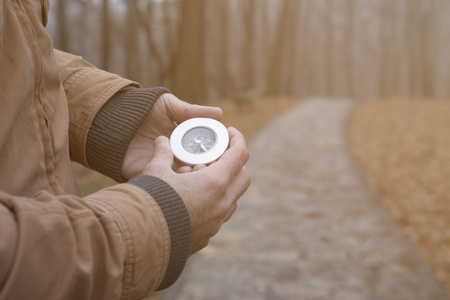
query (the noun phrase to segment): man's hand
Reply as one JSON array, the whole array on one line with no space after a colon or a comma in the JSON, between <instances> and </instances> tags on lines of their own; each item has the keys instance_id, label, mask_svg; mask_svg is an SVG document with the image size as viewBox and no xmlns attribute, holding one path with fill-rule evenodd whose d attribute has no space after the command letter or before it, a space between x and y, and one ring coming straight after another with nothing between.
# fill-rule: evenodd
<instances>
[{"instance_id":1,"label":"man's hand","mask_svg":"<svg viewBox=\"0 0 450 300\"><path fill-rule=\"evenodd\" d=\"M169 137L171 133L176 126L173 122L180 123L190 118L199 117L206 117L220 120L223 114L220 108L194 105L185 102L180 100L172 94L163 94L157 100L137 132L130 144L124 159L122 167L122 177L126 179L130 179L140 174L149 162L153 154L153 147L155 139L159 136L163 135Z\"/></svg>"},{"instance_id":2,"label":"man's hand","mask_svg":"<svg viewBox=\"0 0 450 300\"><path fill-rule=\"evenodd\" d=\"M158 137L155 141L155 146L153 156L143 173L161 178L174 188L185 203L190 216L192 230L190 255L207 246L209 239L218 232L222 224L228 220L237 208L237 201L250 186L250 176L245 167L249 155L244 138L235 128L229 128L230 146L220 159L208 166L203 165L192 167L184 166L175 171L171 168L174 161L168 138L164 136Z\"/></svg>"}]
</instances>

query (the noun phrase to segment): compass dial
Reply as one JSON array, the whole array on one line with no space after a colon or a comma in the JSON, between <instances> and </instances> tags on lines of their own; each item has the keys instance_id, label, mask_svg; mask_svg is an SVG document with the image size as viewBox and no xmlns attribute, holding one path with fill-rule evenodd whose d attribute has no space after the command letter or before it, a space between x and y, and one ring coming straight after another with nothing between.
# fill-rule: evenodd
<instances>
[{"instance_id":1,"label":"compass dial","mask_svg":"<svg viewBox=\"0 0 450 300\"><path fill-rule=\"evenodd\" d=\"M218 121L210 118L193 118L188 120L187 120L177 126L172 133L170 139L170 145L175 158L187 165L194 165L209 164L219 159L226 150L229 144L229 135L226 127Z\"/></svg>"},{"instance_id":2,"label":"compass dial","mask_svg":"<svg viewBox=\"0 0 450 300\"><path fill-rule=\"evenodd\" d=\"M185 150L190 153L195 154L202 154L207 152L211 150L215 145L217 141L217 137L214 131L209 128L205 127L195 127L186 132L182 139L182 145Z\"/></svg>"}]
</instances>

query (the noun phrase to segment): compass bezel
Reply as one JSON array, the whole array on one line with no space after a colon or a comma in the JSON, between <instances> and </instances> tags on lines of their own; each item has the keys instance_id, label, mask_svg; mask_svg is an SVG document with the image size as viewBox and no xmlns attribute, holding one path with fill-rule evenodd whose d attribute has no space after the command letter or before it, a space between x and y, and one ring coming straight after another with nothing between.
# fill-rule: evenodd
<instances>
[{"instance_id":1,"label":"compass bezel","mask_svg":"<svg viewBox=\"0 0 450 300\"><path fill-rule=\"evenodd\" d=\"M229 139L228 131L224 125L218 121L210 118L192 118L178 125L172 133L170 139L170 146L175 157L180 161L188 165L198 165L203 164L207 165L216 160L228 149ZM216 143L209 151L200 153L191 153L184 148L182 144L183 138L188 131L197 127L205 127L215 133L216 137Z\"/></svg>"}]
</instances>

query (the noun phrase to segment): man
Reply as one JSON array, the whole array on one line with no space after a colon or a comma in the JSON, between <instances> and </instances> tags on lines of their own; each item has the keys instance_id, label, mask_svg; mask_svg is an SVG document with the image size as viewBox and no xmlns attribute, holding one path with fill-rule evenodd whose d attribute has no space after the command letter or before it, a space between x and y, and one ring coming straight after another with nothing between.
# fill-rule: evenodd
<instances>
[{"instance_id":1,"label":"man","mask_svg":"<svg viewBox=\"0 0 450 300\"><path fill-rule=\"evenodd\" d=\"M78 57L54 50L51 39L45 29L49 4L48 0L2 0L0 6L0 237L0 299L140 299L156 290L168 287L179 277L188 256L206 246L209 240L231 216L236 208L236 202L250 184L250 177L244 166L249 156L243 137L236 129L229 128L230 147L218 161L208 166L176 166L167 139L175 123L194 117L222 118L222 111L217 108L197 106L180 101L163 88L143 89L136 83L97 69ZM118 180L118 184L81 199L70 165L71 159Z\"/></svg>"}]
</instances>

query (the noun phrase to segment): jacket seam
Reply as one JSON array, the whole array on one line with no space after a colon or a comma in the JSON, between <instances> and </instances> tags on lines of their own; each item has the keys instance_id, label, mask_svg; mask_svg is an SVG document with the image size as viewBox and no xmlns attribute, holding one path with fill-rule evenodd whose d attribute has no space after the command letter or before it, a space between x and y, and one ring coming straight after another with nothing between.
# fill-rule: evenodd
<instances>
[{"instance_id":1,"label":"jacket seam","mask_svg":"<svg viewBox=\"0 0 450 300\"><path fill-rule=\"evenodd\" d=\"M67 93L71 90L75 83L77 81L91 71L90 69L81 69L68 78L63 84L64 88L66 89L66 93Z\"/></svg>"}]
</instances>

